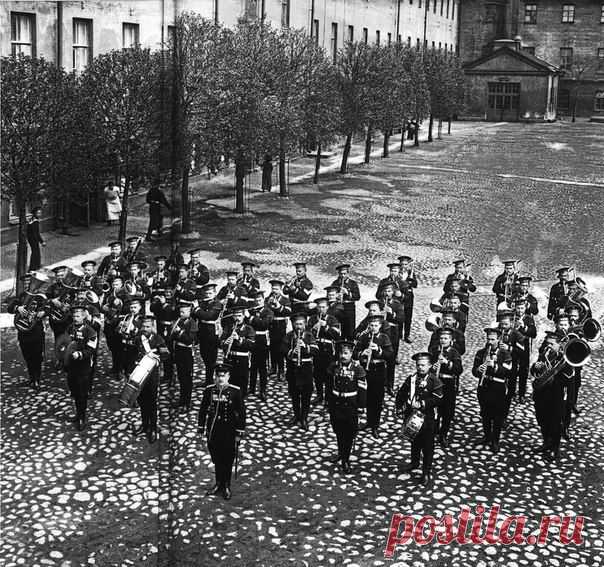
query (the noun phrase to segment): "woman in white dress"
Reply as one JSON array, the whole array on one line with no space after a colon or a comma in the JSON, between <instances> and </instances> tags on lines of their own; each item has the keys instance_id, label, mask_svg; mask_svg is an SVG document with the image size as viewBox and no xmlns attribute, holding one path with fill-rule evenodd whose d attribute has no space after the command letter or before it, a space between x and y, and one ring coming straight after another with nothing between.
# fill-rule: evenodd
<instances>
[{"instance_id":1,"label":"woman in white dress","mask_svg":"<svg viewBox=\"0 0 604 567\"><path fill-rule=\"evenodd\" d=\"M114 222L119 220L122 209L120 198L120 188L112 182L108 182L104 190L104 195L106 203L107 219L107 225L111 226Z\"/></svg>"}]
</instances>

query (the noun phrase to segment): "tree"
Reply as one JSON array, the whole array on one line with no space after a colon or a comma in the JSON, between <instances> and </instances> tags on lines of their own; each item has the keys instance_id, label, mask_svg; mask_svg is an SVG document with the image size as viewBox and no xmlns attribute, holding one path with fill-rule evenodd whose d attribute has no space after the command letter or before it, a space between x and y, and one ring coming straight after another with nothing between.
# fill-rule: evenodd
<instances>
[{"instance_id":1,"label":"tree","mask_svg":"<svg viewBox=\"0 0 604 567\"><path fill-rule=\"evenodd\" d=\"M215 93L216 77L224 34L224 30L218 25L192 12L183 12L175 21L175 32L169 49L172 56L173 92L174 152L173 174L178 167L181 171L181 180L182 231L187 234L191 229L190 215L189 180L193 146L195 142L196 163L203 159L206 165L214 162L220 143L210 127L217 104L216 100L219 95Z\"/></svg>"},{"instance_id":2,"label":"tree","mask_svg":"<svg viewBox=\"0 0 604 567\"><path fill-rule=\"evenodd\" d=\"M2 198L15 201L19 219L16 271L16 289L19 294L23 288L21 277L26 272L27 250L26 228L27 224L26 211L28 206L38 205L48 196L51 178L51 148L55 142L56 124L62 110L62 102L60 96L65 75L63 71L47 61L19 55L15 57L2 57L1 62L1 160Z\"/></svg>"},{"instance_id":3,"label":"tree","mask_svg":"<svg viewBox=\"0 0 604 567\"><path fill-rule=\"evenodd\" d=\"M371 57L370 47L363 42L347 43L343 50L339 52L337 60L338 80L342 103L341 110L341 121L340 128L341 132L346 138L340 170L341 173L346 173L348 158L350 153L353 135L361 130L367 121L368 106L369 102L368 96L369 88L369 73Z\"/></svg>"},{"instance_id":4,"label":"tree","mask_svg":"<svg viewBox=\"0 0 604 567\"><path fill-rule=\"evenodd\" d=\"M125 178L118 238L123 241L126 235L129 191L134 179L143 176L145 172L150 170L152 176L157 176L159 140L158 134L159 118L159 95L161 56L147 49L135 48L116 50L97 56L85 71L81 79L83 97L90 99L91 124L104 143L106 163L122 172Z\"/></svg>"}]
</instances>

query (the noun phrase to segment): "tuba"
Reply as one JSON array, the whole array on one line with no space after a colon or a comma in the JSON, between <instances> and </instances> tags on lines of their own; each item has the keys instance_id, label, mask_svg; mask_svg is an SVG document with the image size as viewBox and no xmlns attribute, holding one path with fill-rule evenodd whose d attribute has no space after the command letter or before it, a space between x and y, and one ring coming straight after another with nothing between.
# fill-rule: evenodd
<instances>
[{"instance_id":1,"label":"tuba","mask_svg":"<svg viewBox=\"0 0 604 567\"><path fill-rule=\"evenodd\" d=\"M425 324L425 329L432 333L441 328L442 324L442 318L438 315L431 315L426 319Z\"/></svg>"},{"instance_id":2,"label":"tuba","mask_svg":"<svg viewBox=\"0 0 604 567\"><path fill-rule=\"evenodd\" d=\"M46 293L52 282L52 278L47 274L41 271L32 271L31 281L28 289L25 293L26 297L24 302L16 312L14 318L14 325L18 331L27 332L32 330L37 321L37 303L41 301L45 303L47 299ZM21 313L24 308L25 313Z\"/></svg>"}]
</instances>

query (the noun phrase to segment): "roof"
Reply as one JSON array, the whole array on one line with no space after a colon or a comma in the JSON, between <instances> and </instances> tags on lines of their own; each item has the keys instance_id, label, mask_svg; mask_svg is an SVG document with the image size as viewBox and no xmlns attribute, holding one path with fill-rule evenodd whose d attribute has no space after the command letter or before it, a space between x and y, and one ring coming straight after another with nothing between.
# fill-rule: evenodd
<instances>
[{"instance_id":1,"label":"roof","mask_svg":"<svg viewBox=\"0 0 604 567\"><path fill-rule=\"evenodd\" d=\"M541 73L556 74L560 72L559 67L524 51L513 49L503 46L484 56L474 61L468 63L464 65L464 71L478 70L480 66L487 62L502 56L503 55L510 56L534 68Z\"/></svg>"}]
</instances>

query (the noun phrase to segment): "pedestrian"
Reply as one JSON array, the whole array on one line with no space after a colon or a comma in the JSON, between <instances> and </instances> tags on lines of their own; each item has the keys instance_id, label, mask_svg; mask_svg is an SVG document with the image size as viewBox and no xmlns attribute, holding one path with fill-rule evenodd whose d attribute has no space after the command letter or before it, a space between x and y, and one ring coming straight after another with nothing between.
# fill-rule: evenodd
<instances>
[{"instance_id":1,"label":"pedestrian","mask_svg":"<svg viewBox=\"0 0 604 567\"><path fill-rule=\"evenodd\" d=\"M162 205L171 210L172 208L161 189L160 189L158 181L155 181L146 196L146 201L149 205L149 225L146 237L146 241L152 241L152 233L157 230L157 237L161 236L162 224L163 224L161 207Z\"/></svg>"},{"instance_id":2,"label":"pedestrian","mask_svg":"<svg viewBox=\"0 0 604 567\"><path fill-rule=\"evenodd\" d=\"M40 224L39 224L42 214L42 207L35 207L32 212L32 217L28 222L26 230L27 236L27 240L31 249L31 254L29 268L30 272L40 269L41 265L40 243L44 247L46 244L40 233Z\"/></svg>"},{"instance_id":3,"label":"pedestrian","mask_svg":"<svg viewBox=\"0 0 604 567\"><path fill-rule=\"evenodd\" d=\"M262 192L266 191L270 192L272 184L272 174L273 168L272 159L270 155L266 153L262 167Z\"/></svg>"},{"instance_id":4,"label":"pedestrian","mask_svg":"<svg viewBox=\"0 0 604 567\"><path fill-rule=\"evenodd\" d=\"M112 226L114 222L119 220L121 214L122 208L120 197L120 188L113 183L113 181L109 181L105 186L104 191L107 219L107 226Z\"/></svg>"}]
</instances>

